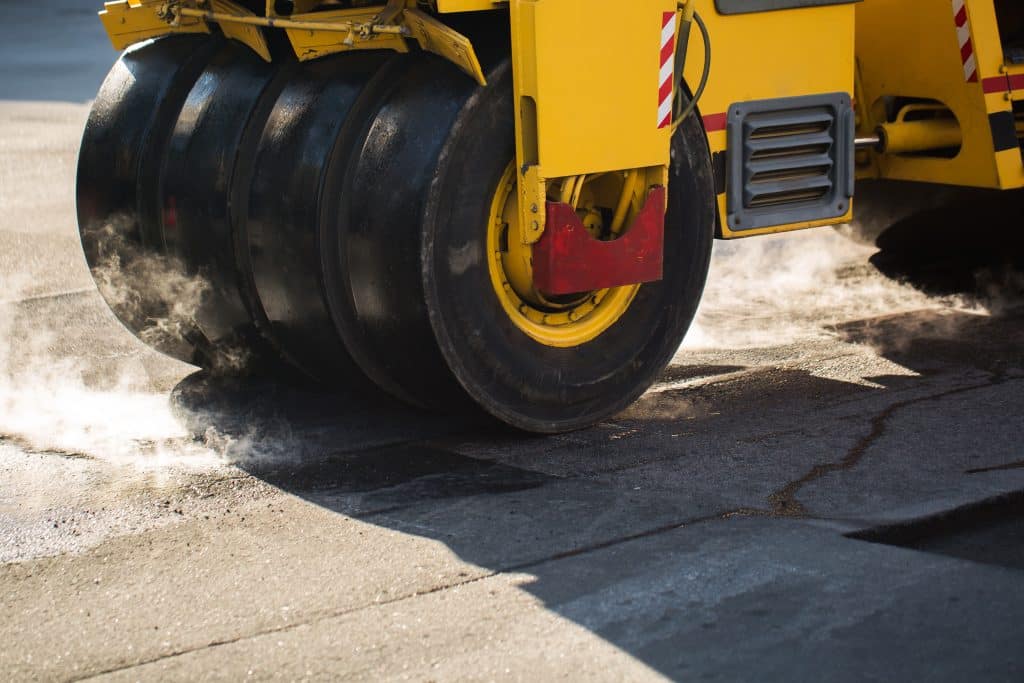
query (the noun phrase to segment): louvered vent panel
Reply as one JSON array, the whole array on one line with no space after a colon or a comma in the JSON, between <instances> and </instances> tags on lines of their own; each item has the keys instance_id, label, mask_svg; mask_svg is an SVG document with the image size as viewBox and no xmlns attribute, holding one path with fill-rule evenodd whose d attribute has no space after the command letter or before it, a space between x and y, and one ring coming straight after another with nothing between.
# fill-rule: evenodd
<instances>
[{"instance_id":1,"label":"louvered vent panel","mask_svg":"<svg viewBox=\"0 0 1024 683\"><path fill-rule=\"evenodd\" d=\"M845 107L838 100L840 96L831 95L827 101L803 102L804 106L796 106L793 99L742 103L730 109L729 134L730 170L728 192L731 225L733 230L739 230L835 217L845 214L852 189L853 130L847 97Z\"/></svg>"}]
</instances>

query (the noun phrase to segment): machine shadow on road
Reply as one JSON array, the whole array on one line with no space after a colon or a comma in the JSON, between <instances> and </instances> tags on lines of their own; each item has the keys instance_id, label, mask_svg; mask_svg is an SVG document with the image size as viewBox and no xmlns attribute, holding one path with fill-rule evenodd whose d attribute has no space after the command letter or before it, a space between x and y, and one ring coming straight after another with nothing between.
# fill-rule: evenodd
<instances>
[{"instance_id":1,"label":"machine shadow on road","mask_svg":"<svg viewBox=\"0 0 1024 683\"><path fill-rule=\"evenodd\" d=\"M935 393L944 375L973 375L993 382L1024 367L1024 309L1012 307L994 316L955 311L920 311L846 322L833 328L839 340L866 346L909 371L906 375L870 377L871 386L818 376L804 368L748 368L740 365L676 366L667 371L662 383L673 387L652 392L618 418L587 431L545 439L514 433L482 418L429 416L382 398L252 381L222 381L198 372L179 384L172 400L197 437L213 430L239 440L234 463L246 472L286 492L339 514L444 544L462 560L494 574L526 574L520 586L552 612L575 623L656 670L675 677L686 669L686 643L707 638L709 606L698 596L666 591L664 604L620 608L620 617L602 618L594 611L593 600L614 599L614 586L651 580L650 568L663 561L667 535L697 524L717 524L726 536L742 520L786 526L791 518L841 518L827 506L809 510L796 497L823 461L845 462L862 444L824 435L838 422L864 421L907 397ZM761 629L784 628L786 613L760 615ZM682 538L670 542L672 553L697 553ZM684 380L696 377L706 380L690 387ZM822 443L834 445L834 453L821 452Z\"/></svg>"}]
</instances>

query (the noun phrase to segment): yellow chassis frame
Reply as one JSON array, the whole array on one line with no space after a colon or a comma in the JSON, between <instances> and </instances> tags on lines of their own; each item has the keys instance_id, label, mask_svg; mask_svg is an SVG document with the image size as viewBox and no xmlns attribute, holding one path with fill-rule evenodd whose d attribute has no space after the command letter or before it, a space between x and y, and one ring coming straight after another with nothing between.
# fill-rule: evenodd
<instances>
[{"instance_id":1,"label":"yellow chassis frame","mask_svg":"<svg viewBox=\"0 0 1024 683\"><path fill-rule=\"evenodd\" d=\"M1024 67L1004 64L993 0L965 0L980 77L975 82L965 82L958 38L949 0L874 0L767 11L744 10L723 15L715 0L687 0L705 19L713 39L713 64L709 85L699 105L713 156L728 153L723 118L731 105L748 101L837 92L849 93L856 104L859 135L866 136L887 123L881 102L888 96L923 98L946 105L958 121L962 148L954 159L863 150L858 156L858 177L893 178L1006 189L1024 187L1024 170L1019 149L995 149L989 122L991 115L1013 116L1013 102L1024 99ZM516 119L516 161L522 243L531 244L543 235L549 183L596 173L640 171L644 187L668 184L670 129L658 126L658 93L663 17L677 10L677 0L431 0L438 13L508 9L511 23ZM390 0L377 7L311 12L318 0L297 0L292 16L278 17L270 0L262 17L229 0L122 0L107 3L101 16L115 49L167 33L208 33L215 22L228 37L241 41L266 60L271 59L262 27L284 29L300 61L351 50L380 49L407 52L410 39L456 64L479 83L487 83L470 40L419 8L417 0ZM725 190L719 193L720 238L743 237L845 222L852 218L853 205L844 217L740 231L729 225ZM693 85L700 80L705 47L695 31L690 39L684 79ZM928 40L906 39L924 33Z\"/></svg>"},{"instance_id":2,"label":"yellow chassis frame","mask_svg":"<svg viewBox=\"0 0 1024 683\"><path fill-rule=\"evenodd\" d=\"M473 46L467 38L417 8L415 0L389 0L386 5L333 11L302 13L316 4L310 0L302 0L295 5L299 12L281 18L273 12L273 1L268 1L265 16L257 15L231 0L118 0L106 3L100 17L115 49L121 50L137 42L172 33L210 33L210 23L217 23L226 36L244 43L265 60L270 62L271 56L261 28L279 28L285 31L299 60L305 61L352 50L385 49L402 53L410 51L406 39L415 40L424 50L436 53L455 64L482 85L487 84Z\"/></svg>"}]
</instances>

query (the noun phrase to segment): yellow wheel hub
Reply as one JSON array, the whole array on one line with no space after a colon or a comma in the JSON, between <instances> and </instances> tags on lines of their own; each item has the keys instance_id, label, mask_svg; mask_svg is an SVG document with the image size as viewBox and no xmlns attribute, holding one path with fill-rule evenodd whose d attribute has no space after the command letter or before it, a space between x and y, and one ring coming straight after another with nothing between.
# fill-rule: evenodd
<instances>
[{"instance_id":1,"label":"yellow wheel hub","mask_svg":"<svg viewBox=\"0 0 1024 683\"><path fill-rule=\"evenodd\" d=\"M577 347L597 339L623 316L635 298L640 284L558 297L546 297L533 284L532 245L523 244L519 236L518 203L515 168L513 163L506 171L493 198L488 222L487 245L491 283L505 312L517 327L540 344L560 348ZM561 201L569 203L576 209L588 230L598 239L613 239L640 208L640 198L636 196L638 174L603 174L598 176L569 178L563 181Z\"/></svg>"}]
</instances>

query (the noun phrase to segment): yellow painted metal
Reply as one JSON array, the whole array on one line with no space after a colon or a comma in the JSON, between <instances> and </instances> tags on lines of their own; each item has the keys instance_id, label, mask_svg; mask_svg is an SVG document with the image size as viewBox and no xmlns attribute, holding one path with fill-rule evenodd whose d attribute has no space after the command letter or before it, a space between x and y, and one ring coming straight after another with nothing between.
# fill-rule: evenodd
<instances>
[{"instance_id":1,"label":"yellow painted metal","mask_svg":"<svg viewBox=\"0 0 1024 683\"><path fill-rule=\"evenodd\" d=\"M472 43L468 38L420 10L412 8L403 10L402 25L408 29L410 36L416 40L424 50L437 54L456 65L481 85L486 85L486 80Z\"/></svg>"},{"instance_id":2,"label":"yellow painted metal","mask_svg":"<svg viewBox=\"0 0 1024 683\"><path fill-rule=\"evenodd\" d=\"M276 28L330 32L335 33L358 34L360 38L367 36L386 35L405 35L406 31L400 26L379 23L377 19L369 22L334 21L328 22L298 20L273 16L265 17L249 13L227 13L195 9L190 7L178 7L173 11L177 16L203 19L209 22Z\"/></svg>"},{"instance_id":3,"label":"yellow painted metal","mask_svg":"<svg viewBox=\"0 0 1024 683\"><path fill-rule=\"evenodd\" d=\"M327 25L336 24L339 28L285 28L286 33L298 58L303 61L314 59L337 53L358 50L385 49L403 53L408 52L409 48L403 36L392 33L372 33L359 31L357 25L370 25L380 13L382 6L315 12L303 15L293 15L291 19L298 22L307 22Z\"/></svg>"},{"instance_id":4,"label":"yellow painted metal","mask_svg":"<svg viewBox=\"0 0 1024 683\"><path fill-rule=\"evenodd\" d=\"M712 41L712 70L707 88L699 104L700 114L708 121L720 120L732 104L746 101L854 91L854 4L834 5L732 15L718 14L714 0L692 0L708 27ZM735 238L795 230L843 222L850 217L796 223L740 232L731 230L727 222L726 194L718 195L722 237ZM687 63L684 73L687 83L693 86L700 80L705 48L697 31L692 31L688 47ZM708 139L712 153L726 153L727 137L724 129L709 130Z\"/></svg>"},{"instance_id":5,"label":"yellow painted metal","mask_svg":"<svg viewBox=\"0 0 1024 683\"><path fill-rule=\"evenodd\" d=\"M732 15L719 15L712 0L693 0L697 10L705 20L712 38L712 69L710 81L700 103L701 114L705 116L725 113L732 104L746 101L838 92L852 93L854 84L854 5L834 5ZM697 84L703 63L704 47L697 32L692 30L689 42L685 78L689 84ZM712 144L712 151L724 150L724 134L721 144Z\"/></svg>"},{"instance_id":6,"label":"yellow painted metal","mask_svg":"<svg viewBox=\"0 0 1024 683\"><path fill-rule=\"evenodd\" d=\"M661 33L664 12L675 13L676 0L544 0L510 0L515 98L517 157L519 174L520 240L531 244L541 237L545 226L544 209L547 180L601 172L668 166L670 129L658 127Z\"/></svg>"},{"instance_id":7,"label":"yellow painted metal","mask_svg":"<svg viewBox=\"0 0 1024 683\"><path fill-rule=\"evenodd\" d=\"M220 27L226 37L239 41L246 45L267 62L271 61L270 49L260 27L232 22L221 22ZM212 11L237 17L256 17L256 15L244 7L228 0L209 0Z\"/></svg>"},{"instance_id":8,"label":"yellow painted metal","mask_svg":"<svg viewBox=\"0 0 1024 683\"><path fill-rule=\"evenodd\" d=\"M115 47L121 49L141 40L177 32L209 32L209 23L217 23L226 36L244 43L268 62L271 57L263 32L264 27L285 29L299 60L309 60L340 52L355 50L385 49L400 52L409 52L406 37L416 40L424 50L436 53L455 64L482 85L487 84L473 46L467 38L436 19L416 8L416 0L388 0L387 5L290 15L286 18L278 17L273 10L274 3L268 0L264 16L259 16L231 0L207 0L205 9L198 9L195 1L143 0L124 0L108 4L101 17ZM308 9L313 5L309 1L299 3L296 7Z\"/></svg>"},{"instance_id":9,"label":"yellow painted metal","mask_svg":"<svg viewBox=\"0 0 1024 683\"><path fill-rule=\"evenodd\" d=\"M875 169L877 177L992 188L1024 187L1024 166L1018 149L995 153L989 114L1012 111L1011 97L1005 92L984 93L985 80L1002 78L1006 70L993 0L967 0L966 6L978 76L977 82L967 82L951 3L947 0L871 0L857 6L857 54L863 89L857 96L862 97L870 120L862 122L862 131L887 123L886 98L903 97L934 101L949 109L958 122L962 137L960 152L953 158L923 155L875 154Z\"/></svg>"},{"instance_id":10,"label":"yellow painted metal","mask_svg":"<svg viewBox=\"0 0 1024 683\"><path fill-rule=\"evenodd\" d=\"M509 165L494 194L488 219L487 238L488 268L493 289L509 319L524 333L539 343L556 348L575 348L598 338L614 325L628 310L642 285L635 285L548 299L533 284L532 247L514 238L519 218L518 193L515 188L518 173L514 163ZM590 176L577 176L561 181L561 198L578 209L585 226L596 236L604 231L604 211L624 204L623 221L631 220L640 209L645 193L636 181L639 171L632 174L607 173Z\"/></svg>"},{"instance_id":11,"label":"yellow painted metal","mask_svg":"<svg viewBox=\"0 0 1024 683\"><path fill-rule=\"evenodd\" d=\"M853 219L854 213L853 205L856 200L851 200L847 213L843 216L836 218L783 224L748 230L741 232L731 231L724 224L720 224L718 237L725 239L735 239L782 233L840 224L848 223ZM727 207L724 193L718 197L718 204L720 215L726 215Z\"/></svg>"},{"instance_id":12,"label":"yellow painted metal","mask_svg":"<svg viewBox=\"0 0 1024 683\"><path fill-rule=\"evenodd\" d=\"M269 58L260 23L285 29L300 60L351 50L381 48L405 53L409 39L455 63L482 84L484 77L471 42L421 6L441 14L509 8L515 88L517 215L514 240L527 247L540 238L545 227L545 204L554 188L583 186L594 174L636 172L638 188L668 182L669 130L657 128L660 41L662 14L676 10L676 0L390 0L385 5L313 12L318 0L298 0L293 17L276 17L269 1L266 17L257 17L231 0L209 0L200 16L168 16L168 8L185 7L200 15L195 1L126 0L108 3L101 16L116 49L171 32L210 32L211 16L221 16L221 30ZM731 105L741 102L842 91L854 94L859 134L870 134L882 126L889 142L888 154L862 150L858 155L858 177L880 177L999 188L1024 187L1024 166L1018 149L995 152L989 114L1011 112L1013 102L1024 100L1024 88L984 92L983 81L1024 75L1024 66L1004 64L993 0L966 0L980 82L966 83L950 0L886 0L729 15L718 14L715 0L690 0L690 6L702 15L712 36L713 56L710 81L699 106L706 123L720 121ZM931 101L952 113L952 119L893 121L892 97ZM738 232L723 223L720 234L728 239L843 222L848 216ZM697 31L692 31L684 77L692 87L700 80L705 47ZM707 132L712 153L727 152L727 135L718 125ZM918 153L960 145L954 159ZM726 217L724 193L717 196L722 217Z\"/></svg>"},{"instance_id":13,"label":"yellow painted metal","mask_svg":"<svg viewBox=\"0 0 1024 683\"><path fill-rule=\"evenodd\" d=\"M937 111L933 105L909 105L900 112L895 121L882 123L878 129L884 154L908 154L953 148L959 148L962 144L962 132L957 121L951 117L926 118L913 120L906 120L908 115L918 111L929 112ZM945 108L939 108L938 113L942 114Z\"/></svg>"},{"instance_id":14,"label":"yellow painted metal","mask_svg":"<svg viewBox=\"0 0 1024 683\"><path fill-rule=\"evenodd\" d=\"M658 113L662 15L675 10L675 0L597 0L513 0L511 6L516 89L519 98L530 97L536 105L537 160L547 178L668 164L669 129L659 129Z\"/></svg>"},{"instance_id":15,"label":"yellow painted metal","mask_svg":"<svg viewBox=\"0 0 1024 683\"><path fill-rule=\"evenodd\" d=\"M149 39L172 33L210 33L210 27L202 19L183 19L173 26L170 22L171 18L165 15L166 2L159 0L145 1L137 0L122 0L115 2L106 2L99 16L115 50L122 50L133 44Z\"/></svg>"},{"instance_id":16,"label":"yellow painted metal","mask_svg":"<svg viewBox=\"0 0 1024 683\"><path fill-rule=\"evenodd\" d=\"M439 55L452 62L480 84L485 86L486 80L474 48L468 38L418 9L406 7L400 3L383 7L379 6L319 12L292 16L291 21L321 24L321 27L291 28L284 21L276 21L277 25L284 26L296 54L300 60L311 60L331 54L353 50L386 49L404 53L410 50L403 37L407 36L417 41L422 49ZM352 27L348 30L336 30L325 26L333 23L340 27Z\"/></svg>"}]
</instances>

